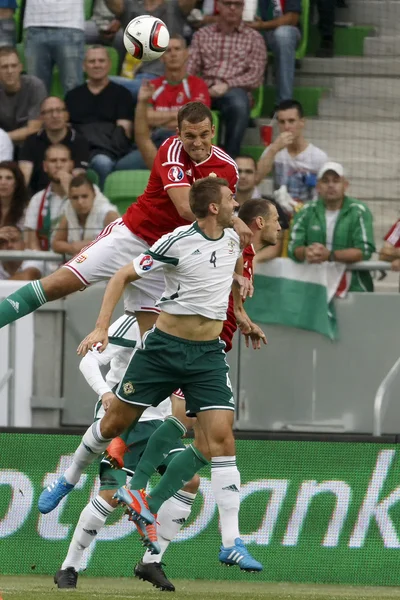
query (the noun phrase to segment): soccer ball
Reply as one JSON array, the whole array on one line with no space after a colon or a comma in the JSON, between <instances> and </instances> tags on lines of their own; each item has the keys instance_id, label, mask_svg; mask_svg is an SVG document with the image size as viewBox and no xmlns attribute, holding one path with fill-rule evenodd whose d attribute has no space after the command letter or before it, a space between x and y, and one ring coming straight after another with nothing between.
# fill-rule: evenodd
<instances>
[{"instance_id":1,"label":"soccer ball","mask_svg":"<svg viewBox=\"0 0 400 600\"><path fill-rule=\"evenodd\" d=\"M147 62L160 58L167 49L169 41L169 32L164 22L150 15L143 15L131 20L125 29L124 34L124 44L127 52L137 59Z\"/></svg>"}]
</instances>

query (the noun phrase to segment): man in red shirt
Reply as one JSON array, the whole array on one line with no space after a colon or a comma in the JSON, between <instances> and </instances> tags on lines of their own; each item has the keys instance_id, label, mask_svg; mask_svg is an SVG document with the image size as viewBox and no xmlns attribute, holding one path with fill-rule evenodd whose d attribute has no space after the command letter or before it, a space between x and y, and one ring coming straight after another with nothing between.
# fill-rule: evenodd
<instances>
[{"instance_id":1,"label":"man in red shirt","mask_svg":"<svg viewBox=\"0 0 400 600\"><path fill-rule=\"evenodd\" d=\"M400 218L390 229L384 238L384 244L379 254L379 259L384 261L391 262L393 271L400 271Z\"/></svg>"},{"instance_id":2,"label":"man in red shirt","mask_svg":"<svg viewBox=\"0 0 400 600\"><path fill-rule=\"evenodd\" d=\"M190 223L195 219L189 207L189 188L196 179L211 176L224 177L229 183L230 189L234 192L238 178L236 164L226 153L211 143L214 132L211 110L200 102L192 102L183 107L178 113L178 125L179 135L167 139L158 151L145 192L128 210L123 217L108 225L91 244L65 265L49 276L23 287L0 303L0 328L34 311L46 302L61 298L99 281L110 279L117 270L128 263L132 257L147 251L151 244L163 235L172 231L178 226ZM164 292L164 278L155 274L128 287L125 296L126 309L135 313L142 334L153 326L159 310L154 305ZM240 237L242 246L251 243L252 233L240 219L234 218L234 227Z\"/></svg>"},{"instance_id":3,"label":"man in red shirt","mask_svg":"<svg viewBox=\"0 0 400 600\"><path fill-rule=\"evenodd\" d=\"M171 36L168 48L161 59L165 66L165 75L153 80L151 84L154 92L149 101L147 112L147 122L152 129L151 138L156 148L160 147L164 140L176 133L178 123L177 118L179 109L190 101L199 101L210 107L211 101L207 86L203 79L194 75L188 75L186 69L188 54L186 40L179 33ZM147 169L146 163L139 150L134 153L133 169Z\"/></svg>"}]
</instances>

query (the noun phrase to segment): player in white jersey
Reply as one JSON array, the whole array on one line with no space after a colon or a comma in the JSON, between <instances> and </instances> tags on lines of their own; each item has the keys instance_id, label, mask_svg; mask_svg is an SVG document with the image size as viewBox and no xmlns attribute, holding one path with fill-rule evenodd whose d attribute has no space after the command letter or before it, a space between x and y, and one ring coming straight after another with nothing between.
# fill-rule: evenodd
<instances>
[{"instance_id":1,"label":"player in white jersey","mask_svg":"<svg viewBox=\"0 0 400 600\"><path fill-rule=\"evenodd\" d=\"M108 518L116 508L118 502L112 498L118 488L126 484L127 475L131 477L150 436L171 413L171 402L167 398L156 407L151 407L144 411L135 429L124 433L112 441L113 451L119 455L121 463L121 470L112 469L106 457L101 461L99 470L100 482L100 493L83 509L65 559L54 578L59 588L76 588L84 551L93 542ZM108 332L110 343L102 354L94 348L81 360L80 369L88 383L99 397L95 411L95 420L103 417L113 396L111 390L121 379L136 347L141 345L140 331L135 316L125 315L111 325ZM170 542L177 534L188 517L199 485L199 479L197 475L161 507L158 517L158 542L161 548L161 553L153 556L148 549L143 558L135 567L135 575L150 582L161 590L174 591L174 586L167 578L163 570L161 560ZM158 469L161 475L174 456L186 447L179 440L175 447L168 455ZM110 364L110 368L104 381L100 368ZM74 476L72 465L71 475Z\"/></svg>"}]
</instances>

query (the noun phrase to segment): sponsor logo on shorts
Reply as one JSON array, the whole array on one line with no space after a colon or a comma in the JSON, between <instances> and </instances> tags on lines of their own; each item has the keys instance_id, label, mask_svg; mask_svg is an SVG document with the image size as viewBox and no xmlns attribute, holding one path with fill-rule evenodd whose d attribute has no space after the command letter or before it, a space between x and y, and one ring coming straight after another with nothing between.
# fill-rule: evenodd
<instances>
[{"instance_id":1,"label":"sponsor logo on shorts","mask_svg":"<svg viewBox=\"0 0 400 600\"><path fill-rule=\"evenodd\" d=\"M153 260L151 256L149 255L144 255L140 262L140 268L144 271L149 271L153 264Z\"/></svg>"},{"instance_id":2,"label":"sponsor logo on shorts","mask_svg":"<svg viewBox=\"0 0 400 600\"><path fill-rule=\"evenodd\" d=\"M239 490L235 484L232 484L222 488L224 490L235 492L239 492Z\"/></svg>"},{"instance_id":3,"label":"sponsor logo on shorts","mask_svg":"<svg viewBox=\"0 0 400 600\"><path fill-rule=\"evenodd\" d=\"M93 537L97 535L97 530L90 530L83 528L83 531L87 533L88 535L93 536Z\"/></svg>"},{"instance_id":4,"label":"sponsor logo on shorts","mask_svg":"<svg viewBox=\"0 0 400 600\"><path fill-rule=\"evenodd\" d=\"M229 403L234 405L235 403L233 396L229 401Z\"/></svg>"},{"instance_id":5,"label":"sponsor logo on shorts","mask_svg":"<svg viewBox=\"0 0 400 600\"><path fill-rule=\"evenodd\" d=\"M180 182L184 177L184 173L180 166L174 166L169 169L168 174L168 179L173 182Z\"/></svg>"},{"instance_id":6,"label":"sponsor logo on shorts","mask_svg":"<svg viewBox=\"0 0 400 600\"><path fill-rule=\"evenodd\" d=\"M134 393L135 391L135 389L132 383L133 382L127 382L123 384L123 391L125 395L130 395Z\"/></svg>"},{"instance_id":7,"label":"sponsor logo on shorts","mask_svg":"<svg viewBox=\"0 0 400 600\"><path fill-rule=\"evenodd\" d=\"M80 254L75 260L76 263L80 264L84 262L87 258L87 255L85 254Z\"/></svg>"}]
</instances>

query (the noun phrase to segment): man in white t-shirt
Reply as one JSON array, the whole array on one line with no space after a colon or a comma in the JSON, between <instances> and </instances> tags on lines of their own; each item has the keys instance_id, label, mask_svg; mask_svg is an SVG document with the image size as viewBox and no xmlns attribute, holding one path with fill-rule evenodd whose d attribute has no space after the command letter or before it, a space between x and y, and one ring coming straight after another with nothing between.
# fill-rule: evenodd
<instances>
[{"instance_id":1,"label":"man in white t-shirt","mask_svg":"<svg viewBox=\"0 0 400 600\"><path fill-rule=\"evenodd\" d=\"M294 100L286 100L281 102L276 111L276 116L280 133L278 137L263 153L258 162L257 169L258 173L257 184L273 170L274 184L274 189L279 190L284 185L292 199L303 203L317 198L315 187L317 182L317 174L321 168L328 160L327 154L323 151L307 141L304 137L303 133L305 122L303 109L300 103Z\"/></svg>"},{"instance_id":2,"label":"man in white t-shirt","mask_svg":"<svg viewBox=\"0 0 400 600\"><path fill-rule=\"evenodd\" d=\"M39 261L28 260L20 261L13 260L7 261L4 260L0 262L0 280L11 280L32 281L42 277L43 271L43 263ZM5 226L0 228L0 250L21 251L25 249L25 246L22 232L15 226Z\"/></svg>"},{"instance_id":3,"label":"man in white t-shirt","mask_svg":"<svg viewBox=\"0 0 400 600\"><path fill-rule=\"evenodd\" d=\"M0 129L0 161L10 161L13 159L13 155L14 151L12 142L10 138L6 132L2 129Z\"/></svg>"},{"instance_id":4,"label":"man in white t-shirt","mask_svg":"<svg viewBox=\"0 0 400 600\"><path fill-rule=\"evenodd\" d=\"M65 94L70 90L83 83L83 64L85 37L84 30L84 0L65 0L58 2L51 0L26 0L24 18L25 42L25 54L28 74L36 76L41 79L50 94L53 67L54 63L58 66L62 87Z\"/></svg>"},{"instance_id":5,"label":"man in white t-shirt","mask_svg":"<svg viewBox=\"0 0 400 600\"><path fill-rule=\"evenodd\" d=\"M61 144L54 144L47 149L43 163L43 170L48 175L50 182L46 188L36 193L30 200L25 217L25 241L28 249L49 251L51 238L61 217L63 207L68 195L68 189L74 166L69 148Z\"/></svg>"}]
</instances>

